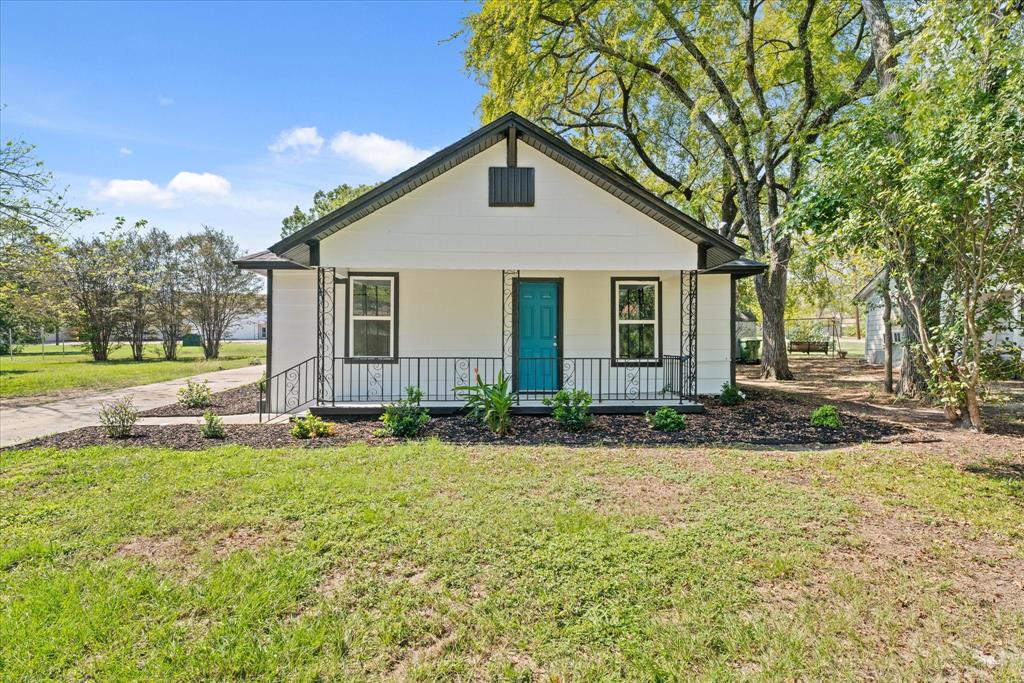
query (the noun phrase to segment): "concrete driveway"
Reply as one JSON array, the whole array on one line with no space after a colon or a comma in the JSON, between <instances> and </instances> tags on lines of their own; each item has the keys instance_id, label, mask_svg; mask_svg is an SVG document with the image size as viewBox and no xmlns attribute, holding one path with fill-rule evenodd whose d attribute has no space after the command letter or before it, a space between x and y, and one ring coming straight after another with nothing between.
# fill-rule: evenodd
<instances>
[{"instance_id":1,"label":"concrete driveway","mask_svg":"<svg viewBox=\"0 0 1024 683\"><path fill-rule=\"evenodd\" d=\"M190 379L194 381L208 380L211 391L218 392L258 381L264 371L264 365L259 365L220 371L151 384L113 390L39 405L6 409L0 405L0 448L12 445L38 437L99 424L97 414L101 404L112 402L126 396L134 396L134 405L140 412L176 402L178 389Z\"/></svg>"}]
</instances>

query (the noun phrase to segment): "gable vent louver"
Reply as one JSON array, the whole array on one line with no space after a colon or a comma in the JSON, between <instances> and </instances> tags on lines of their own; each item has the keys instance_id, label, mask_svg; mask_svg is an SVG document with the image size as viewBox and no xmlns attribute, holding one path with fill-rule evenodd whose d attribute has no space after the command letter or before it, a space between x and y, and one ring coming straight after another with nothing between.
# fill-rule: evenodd
<instances>
[{"instance_id":1,"label":"gable vent louver","mask_svg":"<svg viewBox=\"0 0 1024 683\"><path fill-rule=\"evenodd\" d=\"M503 207L522 207L534 205L535 189L535 169L531 167L489 167L489 206Z\"/></svg>"}]
</instances>

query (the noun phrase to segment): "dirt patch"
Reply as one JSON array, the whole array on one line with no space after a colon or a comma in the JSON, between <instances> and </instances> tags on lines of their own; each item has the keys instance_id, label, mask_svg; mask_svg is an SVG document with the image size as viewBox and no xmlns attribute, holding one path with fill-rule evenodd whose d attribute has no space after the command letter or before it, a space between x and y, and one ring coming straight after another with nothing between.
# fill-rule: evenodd
<instances>
[{"instance_id":1,"label":"dirt patch","mask_svg":"<svg viewBox=\"0 0 1024 683\"><path fill-rule=\"evenodd\" d=\"M218 415L254 414L258 409L259 389L254 383L243 386L211 394L211 405L207 408L186 408L177 403L159 407L140 412L140 416L170 417L175 416L202 416L207 409Z\"/></svg>"},{"instance_id":2,"label":"dirt patch","mask_svg":"<svg viewBox=\"0 0 1024 683\"><path fill-rule=\"evenodd\" d=\"M137 536L117 548L115 555L119 557L128 557L140 560L151 564L182 565L190 564L194 556L192 551L178 535L165 537L145 536Z\"/></svg>"},{"instance_id":3,"label":"dirt patch","mask_svg":"<svg viewBox=\"0 0 1024 683\"><path fill-rule=\"evenodd\" d=\"M211 548L214 558L221 560L236 552L246 550L254 552L271 545L286 545L293 542L295 527L288 526L268 531L261 531L250 527L242 526L230 530L226 534L210 531L195 543L187 543L180 535L160 536L137 536L119 546L114 552L115 556L132 558L157 567L181 571L188 575L194 575L198 573L200 555L204 548Z\"/></svg>"},{"instance_id":4,"label":"dirt patch","mask_svg":"<svg viewBox=\"0 0 1024 683\"><path fill-rule=\"evenodd\" d=\"M328 571L313 591L322 597L329 598L341 592L344 587L353 577L353 571L348 567L343 567L337 566Z\"/></svg>"},{"instance_id":5,"label":"dirt patch","mask_svg":"<svg viewBox=\"0 0 1024 683\"><path fill-rule=\"evenodd\" d=\"M664 522L674 521L678 516L685 491L684 487L676 483L651 475L646 475L639 478L615 477L600 478L598 482L603 490L596 507L601 511L632 516L653 516Z\"/></svg>"}]
</instances>

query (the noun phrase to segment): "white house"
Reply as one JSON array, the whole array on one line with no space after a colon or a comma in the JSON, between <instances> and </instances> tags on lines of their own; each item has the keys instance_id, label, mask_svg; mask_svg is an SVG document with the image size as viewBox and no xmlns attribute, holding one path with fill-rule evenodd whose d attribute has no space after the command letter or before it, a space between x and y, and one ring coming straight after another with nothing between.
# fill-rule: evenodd
<instances>
[{"instance_id":1,"label":"white house","mask_svg":"<svg viewBox=\"0 0 1024 683\"><path fill-rule=\"evenodd\" d=\"M865 360L871 365L882 365L884 360L883 317L883 303L880 291L880 282L885 269L878 271L864 287L855 295L855 299L863 305L866 317L865 332ZM1007 295L1014 298L1011 306L1012 316L1008 329L985 334L984 340L993 348L1009 345L1024 349L1024 287L1008 289ZM901 362L903 350L903 328L897 301L898 293L895 283L890 281L890 290L893 303L892 317L893 345L893 366L897 365Z\"/></svg>"},{"instance_id":2,"label":"white house","mask_svg":"<svg viewBox=\"0 0 1024 683\"><path fill-rule=\"evenodd\" d=\"M742 249L636 184L514 113L510 112L262 252L238 260L238 266L265 274L268 279L268 409L276 413L310 408L316 413L372 412L403 396L405 386L420 386L427 406L438 412L463 405L453 388L472 382L476 373L491 382L504 370L518 393L520 411L542 411L542 399L561 387L586 389L594 396L594 410L615 411L645 410L654 405L671 405L682 411L701 410L697 395L715 393L734 377L735 280L764 271L765 265L742 258Z\"/></svg>"}]
</instances>

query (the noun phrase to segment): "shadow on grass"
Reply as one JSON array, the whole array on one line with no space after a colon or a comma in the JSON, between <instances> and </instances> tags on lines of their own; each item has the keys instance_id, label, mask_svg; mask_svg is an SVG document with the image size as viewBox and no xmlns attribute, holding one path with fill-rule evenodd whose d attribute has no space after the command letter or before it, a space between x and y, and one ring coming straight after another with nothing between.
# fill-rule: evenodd
<instances>
[{"instance_id":1,"label":"shadow on grass","mask_svg":"<svg viewBox=\"0 0 1024 683\"><path fill-rule=\"evenodd\" d=\"M970 464L964 468L968 472L985 476L993 479L1020 482L1024 482L1024 463L1016 462L1012 462L1008 460L990 460L983 463Z\"/></svg>"}]
</instances>

